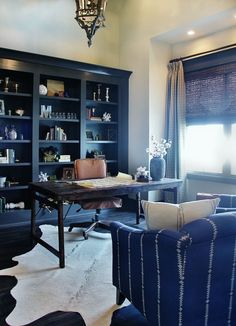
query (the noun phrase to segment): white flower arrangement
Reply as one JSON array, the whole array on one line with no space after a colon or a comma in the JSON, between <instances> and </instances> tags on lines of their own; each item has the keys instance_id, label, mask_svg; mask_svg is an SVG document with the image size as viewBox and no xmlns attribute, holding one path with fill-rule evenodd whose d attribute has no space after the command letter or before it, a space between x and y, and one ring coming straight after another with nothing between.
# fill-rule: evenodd
<instances>
[{"instance_id":1,"label":"white flower arrangement","mask_svg":"<svg viewBox=\"0 0 236 326\"><path fill-rule=\"evenodd\" d=\"M161 140L159 141L156 140L155 136L153 136L152 135L151 140L152 143L150 148L146 148L146 152L151 156L154 158L159 157L157 158L162 158L167 154L167 150L171 147L172 142L169 139L168 141L165 139L161 138Z\"/></svg>"},{"instance_id":2,"label":"white flower arrangement","mask_svg":"<svg viewBox=\"0 0 236 326\"><path fill-rule=\"evenodd\" d=\"M149 171L146 170L146 167L141 166L137 168L136 179L139 182L148 182L149 180Z\"/></svg>"}]
</instances>

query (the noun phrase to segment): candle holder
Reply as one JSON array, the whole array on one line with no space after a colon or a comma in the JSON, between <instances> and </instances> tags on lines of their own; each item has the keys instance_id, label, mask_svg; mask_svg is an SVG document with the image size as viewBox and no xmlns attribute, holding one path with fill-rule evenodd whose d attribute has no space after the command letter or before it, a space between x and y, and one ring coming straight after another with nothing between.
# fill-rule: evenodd
<instances>
[{"instance_id":1,"label":"candle holder","mask_svg":"<svg viewBox=\"0 0 236 326\"><path fill-rule=\"evenodd\" d=\"M100 101L101 101L101 84L98 84L97 87L98 87L97 92L98 97L97 100Z\"/></svg>"},{"instance_id":2,"label":"candle holder","mask_svg":"<svg viewBox=\"0 0 236 326\"><path fill-rule=\"evenodd\" d=\"M18 93L19 85L19 83L15 83L15 92Z\"/></svg>"},{"instance_id":3,"label":"candle holder","mask_svg":"<svg viewBox=\"0 0 236 326\"><path fill-rule=\"evenodd\" d=\"M5 77L5 83L4 92L8 92L9 88L9 77Z\"/></svg>"},{"instance_id":4,"label":"candle holder","mask_svg":"<svg viewBox=\"0 0 236 326\"><path fill-rule=\"evenodd\" d=\"M110 99L109 94L109 87L107 87L106 90L106 97L105 95L106 102L109 102L109 97Z\"/></svg>"}]
</instances>

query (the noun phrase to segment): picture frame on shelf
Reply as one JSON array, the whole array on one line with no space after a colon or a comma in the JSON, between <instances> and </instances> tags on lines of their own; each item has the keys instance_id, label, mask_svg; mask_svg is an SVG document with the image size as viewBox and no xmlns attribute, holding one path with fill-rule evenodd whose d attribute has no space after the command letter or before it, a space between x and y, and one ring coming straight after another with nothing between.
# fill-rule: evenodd
<instances>
[{"instance_id":1,"label":"picture frame on shelf","mask_svg":"<svg viewBox=\"0 0 236 326\"><path fill-rule=\"evenodd\" d=\"M47 91L47 96L57 96L64 97L64 83L63 81L55 80L48 79L47 82L47 87L48 93Z\"/></svg>"},{"instance_id":2,"label":"picture frame on shelf","mask_svg":"<svg viewBox=\"0 0 236 326\"><path fill-rule=\"evenodd\" d=\"M5 115L5 107L4 100L0 100L0 115Z\"/></svg>"},{"instance_id":3,"label":"picture frame on shelf","mask_svg":"<svg viewBox=\"0 0 236 326\"><path fill-rule=\"evenodd\" d=\"M86 130L86 140L94 140L93 132L90 130Z\"/></svg>"},{"instance_id":4,"label":"picture frame on shelf","mask_svg":"<svg viewBox=\"0 0 236 326\"><path fill-rule=\"evenodd\" d=\"M75 179L74 168L68 167L64 168L63 169L63 174L62 179L65 180L71 180Z\"/></svg>"}]
</instances>

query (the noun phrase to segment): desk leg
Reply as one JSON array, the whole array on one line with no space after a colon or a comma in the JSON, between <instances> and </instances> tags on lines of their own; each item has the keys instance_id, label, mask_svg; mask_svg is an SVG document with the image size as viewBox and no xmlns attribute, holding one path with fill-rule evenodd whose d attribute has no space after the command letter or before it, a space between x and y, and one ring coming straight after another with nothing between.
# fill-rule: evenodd
<instances>
[{"instance_id":1,"label":"desk leg","mask_svg":"<svg viewBox=\"0 0 236 326\"><path fill-rule=\"evenodd\" d=\"M31 193L31 235L33 240L33 236L35 236L36 232L36 206L35 193L33 190Z\"/></svg>"},{"instance_id":2,"label":"desk leg","mask_svg":"<svg viewBox=\"0 0 236 326\"><path fill-rule=\"evenodd\" d=\"M174 202L176 205L179 201L178 191L178 187L174 187L176 188L173 188L174 200Z\"/></svg>"},{"instance_id":3,"label":"desk leg","mask_svg":"<svg viewBox=\"0 0 236 326\"><path fill-rule=\"evenodd\" d=\"M136 224L139 224L140 222L141 205L141 198L140 193L139 191L136 195Z\"/></svg>"},{"instance_id":4,"label":"desk leg","mask_svg":"<svg viewBox=\"0 0 236 326\"><path fill-rule=\"evenodd\" d=\"M63 213L63 202L59 202L58 205L58 235L59 253L59 262L60 268L64 268L65 266L65 260L64 243L64 230Z\"/></svg>"}]
</instances>

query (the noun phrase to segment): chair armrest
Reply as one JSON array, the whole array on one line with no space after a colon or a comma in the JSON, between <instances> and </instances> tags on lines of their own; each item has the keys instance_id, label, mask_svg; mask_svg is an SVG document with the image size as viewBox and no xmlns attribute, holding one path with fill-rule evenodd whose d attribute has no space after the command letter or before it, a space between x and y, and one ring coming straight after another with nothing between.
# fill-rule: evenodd
<instances>
[{"instance_id":1,"label":"chair armrest","mask_svg":"<svg viewBox=\"0 0 236 326\"><path fill-rule=\"evenodd\" d=\"M179 271L178 266L183 263L184 252L182 252L182 248L185 248L189 243L189 239L184 235L178 232L166 229L157 231L148 231L140 230L126 226L121 223L115 222L111 223L111 230L113 249L113 284L121 294L127 298L149 321L155 321L158 313L158 308L157 301L162 297L166 303L166 307L173 302L178 302L179 298ZM164 285L161 290L159 286L160 280L160 275L158 274L160 261L164 272L162 275L162 284ZM177 249L180 252L177 254Z\"/></svg>"}]
</instances>

